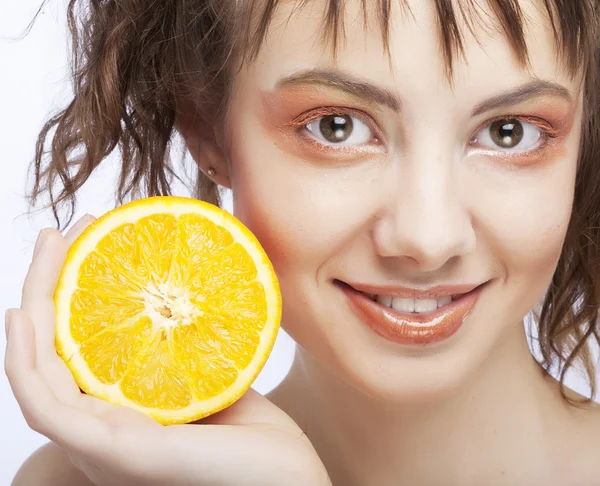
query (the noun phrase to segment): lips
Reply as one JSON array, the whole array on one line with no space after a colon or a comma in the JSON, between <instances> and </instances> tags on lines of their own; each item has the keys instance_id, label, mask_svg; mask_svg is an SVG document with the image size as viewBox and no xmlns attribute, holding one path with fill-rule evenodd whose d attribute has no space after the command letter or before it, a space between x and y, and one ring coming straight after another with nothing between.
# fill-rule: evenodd
<instances>
[{"instance_id":1,"label":"lips","mask_svg":"<svg viewBox=\"0 0 600 486\"><path fill-rule=\"evenodd\" d=\"M447 339L457 332L476 304L485 284L436 287L425 292L394 287L379 287L363 285L350 285L340 281L335 282L346 295L351 309L360 320L381 337L396 343L406 345L430 345ZM400 311L378 302L384 300L379 298L373 299L373 295L391 297L395 299L439 299L445 296L452 296L452 301L429 312L408 312Z\"/></svg>"}]
</instances>

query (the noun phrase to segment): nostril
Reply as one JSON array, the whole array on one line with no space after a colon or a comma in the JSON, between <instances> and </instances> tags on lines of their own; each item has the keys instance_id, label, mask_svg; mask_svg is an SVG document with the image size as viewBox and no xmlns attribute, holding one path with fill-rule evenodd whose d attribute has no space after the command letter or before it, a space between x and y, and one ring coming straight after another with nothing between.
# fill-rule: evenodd
<instances>
[{"instance_id":1,"label":"nostril","mask_svg":"<svg viewBox=\"0 0 600 486\"><path fill-rule=\"evenodd\" d=\"M449 261L470 254L476 246L475 232L470 214L448 197L427 193L427 201L416 202L404 199L393 212L392 209L375 221L371 234L376 252L382 257L396 259L413 268L422 271L435 271L446 265Z\"/></svg>"}]
</instances>

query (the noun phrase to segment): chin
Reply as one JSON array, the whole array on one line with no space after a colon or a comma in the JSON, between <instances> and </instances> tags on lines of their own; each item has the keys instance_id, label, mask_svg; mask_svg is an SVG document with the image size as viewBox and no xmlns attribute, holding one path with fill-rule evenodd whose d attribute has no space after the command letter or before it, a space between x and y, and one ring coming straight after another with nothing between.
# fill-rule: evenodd
<instances>
[{"instance_id":1,"label":"chin","mask_svg":"<svg viewBox=\"0 0 600 486\"><path fill-rule=\"evenodd\" d=\"M378 353L365 353L361 355L338 356L336 362L323 363L351 388L372 399L400 405L419 404L438 401L456 394L472 377L481 364L476 361L473 356L454 356L444 360L441 356L413 357L384 356Z\"/></svg>"},{"instance_id":2,"label":"chin","mask_svg":"<svg viewBox=\"0 0 600 486\"><path fill-rule=\"evenodd\" d=\"M467 343L453 342L454 346L438 347L437 353L429 350L425 353L414 350L399 350L397 345L381 341L380 336L374 336L370 342L358 333L349 332L342 336L323 333L321 339L315 341L316 330L304 325L301 329L285 329L300 346L299 355L310 360L312 368L325 375L332 386L340 386L345 394L351 395L357 393L370 399L387 403L400 405L421 404L442 400L455 394L472 379L476 370L481 369L488 353L484 353L482 347L472 346L466 347ZM491 343L486 348L494 347Z\"/></svg>"},{"instance_id":3,"label":"chin","mask_svg":"<svg viewBox=\"0 0 600 486\"><path fill-rule=\"evenodd\" d=\"M504 349L514 357L516 347L528 353L521 318L528 312L529 302L521 301L512 309L511 315L507 315L495 304L503 299L495 299L491 288L483 293L477 306L460 327L450 337L427 344L401 344L378 334L367 324L348 311L343 301L336 302L334 309L325 310L316 306L310 313L304 306L304 315L301 321L287 321L286 330L302 348L301 354L308 355L316 368L340 382L347 392L355 391L369 398L393 404L422 404L439 401L461 392L491 360L498 349L501 355ZM337 316L328 322L319 322L318 316ZM288 315L300 316L299 309L290 309Z\"/></svg>"}]
</instances>

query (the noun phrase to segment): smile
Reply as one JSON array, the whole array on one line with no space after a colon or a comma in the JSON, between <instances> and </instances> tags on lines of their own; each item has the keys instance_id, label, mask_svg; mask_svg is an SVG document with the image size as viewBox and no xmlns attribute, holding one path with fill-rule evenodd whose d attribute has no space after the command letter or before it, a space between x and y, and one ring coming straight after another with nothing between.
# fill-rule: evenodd
<instances>
[{"instance_id":1,"label":"smile","mask_svg":"<svg viewBox=\"0 0 600 486\"><path fill-rule=\"evenodd\" d=\"M447 295L437 298L420 299L399 297L395 297L388 295L364 294L372 300L382 305L400 312L417 314L430 312L448 305L454 300L456 300L462 296L460 295Z\"/></svg>"},{"instance_id":2,"label":"smile","mask_svg":"<svg viewBox=\"0 0 600 486\"><path fill-rule=\"evenodd\" d=\"M475 306L485 284L440 286L424 290L419 290L400 287L381 287L358 284L352 284L336 281L336 285L345 293L350 307L354 314L373 331L387 340L404 345L428 345L445 340L456 333Z\"/></svg>"}]
</instances>

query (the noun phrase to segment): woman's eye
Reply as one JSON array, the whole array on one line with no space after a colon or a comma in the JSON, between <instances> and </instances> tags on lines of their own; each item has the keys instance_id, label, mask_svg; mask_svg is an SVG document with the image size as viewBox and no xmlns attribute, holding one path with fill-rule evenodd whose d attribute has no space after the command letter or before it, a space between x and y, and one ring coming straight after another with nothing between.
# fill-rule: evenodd
<instances>
[{"instance_id":1,"label":"woman's eye","mask_svg":"<svg viewBox=\"0 0 600 486\"><path fill-rule=\"evenodd\" d=\"M326 115L312 121L305 125L306 129L314 138L326 145L358 145L368 143L373 137L371 130L365 122L354 116L344 115Z\"/></svg>"},{"instance_id":2,"label":"woman's eye","mask_svg":"<svg viewBox=\"0 0 600 486\"><path fill-rule=\"evenodd\" d=\"M509 151L527 151L535 148L542 138L543 133L541 129L530 123L514 118L508 118L494 121L489 125L478 132L475 137L475 141L479 145L489 149Z\"/></svg>"}]
</instances>

